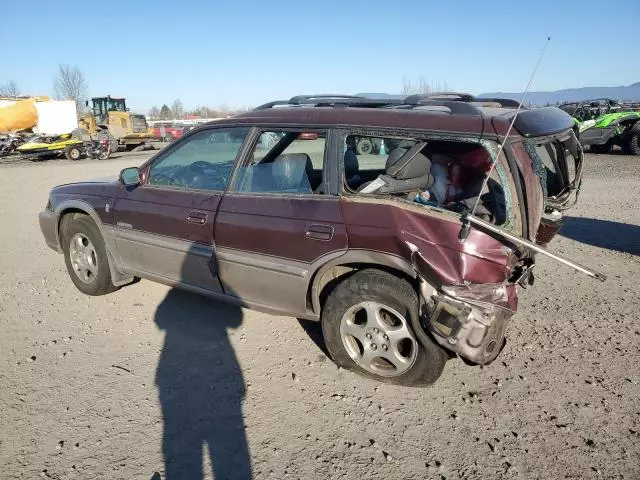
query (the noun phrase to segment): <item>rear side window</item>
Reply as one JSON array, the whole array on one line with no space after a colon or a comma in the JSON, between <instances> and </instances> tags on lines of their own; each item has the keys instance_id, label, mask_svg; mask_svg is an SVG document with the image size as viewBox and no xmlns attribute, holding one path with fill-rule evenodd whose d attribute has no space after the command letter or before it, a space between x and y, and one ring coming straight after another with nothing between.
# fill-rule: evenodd
<instances>
[{"instance_id":1,"label":"rear side window","mask_svg":"<svg viewBox=\"0 0 640 480\"><path fill-rule=\"evenodd\" d=\"M362 135L363 131L345 132L345 140L343 164L343 183L345 191L353 195L377 195L396 198L424 205L451 211L457 214L474 210L477 216L509 230L518 227L514 217L513 200L509 175L499 161L487 180L493 157L488 149L489 145L463 139L416 137L382 137Z\"/></svg>"},{"instance_id":2,"label":"rear side window","mask_svg":"<svg viewBox=\"0 0 640 480\"><path fill-rule=\"evenodd\" d=\"M247 164L238 168L235 184L235 191L247 193L270 194L315 194L322 193L323 171L326 142L326 131L262 131L259 136L258 140L251 153Z\"/></svg>"}]
</instances>

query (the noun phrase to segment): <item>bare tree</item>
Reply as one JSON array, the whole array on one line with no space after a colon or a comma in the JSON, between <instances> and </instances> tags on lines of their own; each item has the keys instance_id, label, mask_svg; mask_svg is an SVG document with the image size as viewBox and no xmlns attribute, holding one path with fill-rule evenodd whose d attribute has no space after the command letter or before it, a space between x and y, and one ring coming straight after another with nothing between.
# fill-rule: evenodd
<instances>
[{"instance_id":1,"label":"bare tree","mask_svg":"<svg viewBox=\"0 0 640 480\"><path fill-rule=\"evenodd\" d=\"M405 75L403 78L402 94L406 96L410 95L414 92L413 91L410 79Z\"/></svg>"},{"instance_id":2,"label":"bare tree","mask_svg":"<svg viewBox=\"0 0 640 480\"><path fill-rule=\"evenodd\" d=\"M150 110L148 114L150 118L154 120L159 118L160 114L160 112L157 106L153 106Z\"/></svg>"},{"instance_id":3,"label":"bare tree","mask_svg":"<svg viewBox=\"0 0 640 480\"><path fill-rule=\"evenodd\" d=\"M422 94L426 94L430 92L431 90L428 85L424 75L420 75L419 80L419 93Z\"/></svg>"},{"instance_id":4,"label":"bare tree","mask_svg":"<svg viewBox=\"0 0 640 480\"><path fill-rule=\"evenodd\" d=\"M15 81L14 80L10 80L0 85L0 95L2 96L15 97L19 95L20 91Z\"/></svg>"},{"instance_id":5,"label":"bare tree","mask_svg":"<svg viewBox=\"0 0 640 480\"><path fill-rule=\"evenodd\" d=\"M87 98L88 84L83 74L78 67L64 64L60 64L57 75L54 78L54 88L56 97L60 99L69 100L75 100L77 110L83 110L84 106L84 100Z\"/></svg>"},{"instance_id":6,"label":"bare tree","mask_svg":"<svg viewBox=\"0 0 640 480\"><path fill-rule=\"evenodd\" d=\"M184 115L184 109L182 104L180 100L176 99L173 103L171 109L171 114L174 120L175 119L181 119Z\"/></svg>"}]
</instances>

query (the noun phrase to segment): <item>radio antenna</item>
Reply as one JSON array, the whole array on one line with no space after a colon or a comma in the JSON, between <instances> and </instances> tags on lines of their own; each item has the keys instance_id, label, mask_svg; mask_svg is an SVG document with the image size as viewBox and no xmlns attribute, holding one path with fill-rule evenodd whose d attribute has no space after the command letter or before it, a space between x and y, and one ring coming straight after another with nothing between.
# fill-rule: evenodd
<instances>
[{"instance_id":1,"label":"radio antenna","mask_svg":"<svg viewBox=\"0 0 640 480\"><path fill-rule=\"evenodd\" d=\"M544 44L534 68L519 103L515 114L513 117L506 134L501 142L499 142L499 147L495 158L492 163L490 168L485 177L482 187L470 214L474 215L479 203L482 193L486 187L490 176L504 147L505 142L508 138L524 102L526 96L530 88L538 68L541 62L547 47L552 37L548 36ZM468 224L466 229L468 233Z\"/></svg>"}]
</instances>

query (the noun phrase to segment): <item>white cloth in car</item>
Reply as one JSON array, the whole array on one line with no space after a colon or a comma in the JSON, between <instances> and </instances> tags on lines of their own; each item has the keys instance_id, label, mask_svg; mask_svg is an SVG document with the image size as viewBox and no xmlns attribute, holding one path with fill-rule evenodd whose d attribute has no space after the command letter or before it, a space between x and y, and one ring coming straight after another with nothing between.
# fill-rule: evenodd
<instances>
[{"instance_id":1,"label":"white cloth in car","mask_svg":"<svg viewBox=\"0 0 640 480\"><path fill-rule=\"evenodd\" d=\"M430 193L433 194L434 199L439 203L444 203L446 198L448 179L448 170L446 165L439 164L433 163L430 171L434 179L434 183L429 189Z\"/></svg>"}]
</instances>

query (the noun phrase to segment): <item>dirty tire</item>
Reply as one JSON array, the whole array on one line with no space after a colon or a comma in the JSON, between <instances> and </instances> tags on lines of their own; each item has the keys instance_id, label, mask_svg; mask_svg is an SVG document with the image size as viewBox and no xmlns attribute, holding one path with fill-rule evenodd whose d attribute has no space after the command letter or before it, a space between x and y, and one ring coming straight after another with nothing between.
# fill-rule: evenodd
<instances>
[{"instance_id":1,"label":"dirty tire","mask_svg":"<svg viewBox=\"0 0 640 480\"><path fill-rule=\"evenodd\" d=\"M112 284L105 244L98 228L94 221L89 216L82 216L66 223L61 234L61 240L67 271L73 283L82 293L93 296L105 295L118 289ZM76 233L84 236L90 241L95 252L95 262L97 265L97 272L94 278L88 283L82 281L75 272L72 263L70 253L70 244Z\"/></svg>"},{"instance_id":2,"label":"dirty tire","mask_svg":"<svg viewBox=\"0 0 640 480\"><path fill-rule=\"evenodd\" d=\"M356 148L357 154L361 155L365 154L369 154L373 152L373 144L371 140L367 138L362 138L357 141Z\"/></svg>"},{"instance_id":3,"label":"dirty tire","mask_svg":"<svg viewBox=\"0 0 640 480\"><path fill-rule=\"evenodd\" d=\"M65 155L68 160L76 161L82 158L82 153L79 147L75 146L71 145L73 146L68 146L65 150Z\"/></svg>"},{"instance_id":4,"label":"dirty tire","mask_svg":"<svg viewBox=\"0 0 640 480\"><path fill-rule=\"evenodd\" d=\"M337 285L329 295L324 305L321 316L322 331L326 347L332 359L338 366L355 372L363 376L375 379L381 382L412 387L423 387L433 384L441 375L448 357L445 351L431 340L426 346L417 340L417 354L414 362L408 370L396 376L387 376L377 375L362 368L350 357L341 338L340 327L343 315L353 306L364 301L373 301L391 308L405 316L411 330L411 318L418 315L418 297L416 292L408 282L392 274L374 269L365 269L355 273Z\"/></svg>"},{"instance_id":5,"label":"dirty tire","mask_svg":"<svg viewBox=\"0 0 640 480\"><path fill-rule=\"evenodd\" d=\"M625 151L633 155L640 155L640 122L637 122L630 130L626 140Z\"/></svg>"}]
</instances>

